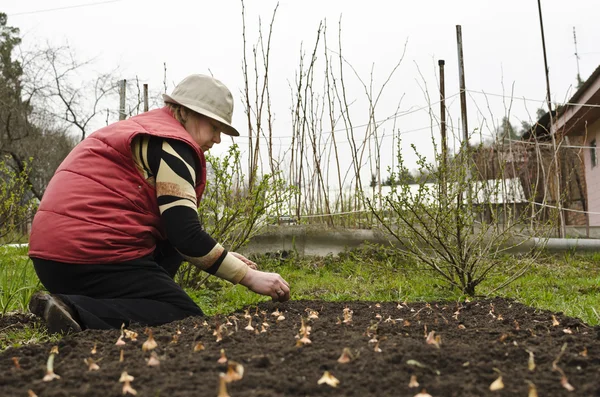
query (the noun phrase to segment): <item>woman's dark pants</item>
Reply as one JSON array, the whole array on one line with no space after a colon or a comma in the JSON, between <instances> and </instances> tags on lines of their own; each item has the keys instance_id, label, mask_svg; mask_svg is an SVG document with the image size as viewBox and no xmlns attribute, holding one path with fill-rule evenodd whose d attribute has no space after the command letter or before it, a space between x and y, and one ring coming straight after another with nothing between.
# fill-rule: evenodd
<instances>
[{"instance_id":1,"label":"woman's dark pants","mask_svg":"<svg viewBox=\"0 0 600 397\"><path fill-rule=\"evenodd\" d=\"M32 258L37 275L46 289L60 298L76 312L77 320L83 329L107 329L120 328L124 322L127 326L132 322L153 326L179 320L189 316L203 316L203 312L173 279L183 260L180 254L167 243L162 243L156 250L153 255L130 261L114 264L69 264Z\"/></svg>"}]
</instances>

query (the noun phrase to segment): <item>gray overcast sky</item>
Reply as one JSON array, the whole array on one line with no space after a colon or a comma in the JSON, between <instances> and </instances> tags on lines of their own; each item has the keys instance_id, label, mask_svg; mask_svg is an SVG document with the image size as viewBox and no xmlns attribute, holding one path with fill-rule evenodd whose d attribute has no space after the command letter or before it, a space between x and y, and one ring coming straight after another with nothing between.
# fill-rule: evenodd
<instances>
[{"instance_id":1,"label":"gray overcast sky","mask_svg":"<svg viewBox=\"0 0 600 397\"><path fill-rule=\"evenodd\" d=\"M458 92L456 36L455 25L462 24L467 88L492 94L510 93L513 83L515 100L510 117L515 124L535 116L535 111L543 103L521 99L544 100L545 82L537 4L537 0L461 0L383 1L281 0L274 25L271 66L271 89L276 122L276 135L289 136L290 81L298 68L298 55L302 41L309 52L312 48L319 22L327 18L329 48L337 49L337 23L342 16L342 44L345 57L355 67L362 78L368 80L373 63L375 88L382 83L403 52L404 43L408 40L405 58L385 92L377 112L377 119L383 119L396 111L400 97L404 94L400 110L416 109L427 105L417 67L421 70L433 101L437 100L437 59L446 59L446 91L449 96ZM158 91L163 83L163 62L167 62L169 87L190 73L212 73L230 88L237 100L234 124L243 131L245 124L240 95L243 85L241 69L242 49L240 0L200 1L160 1L124 0L83 7L36 13L27 12L98 2L93 0L5 0L0 10L9 14L9 25L19 27L24 38L24 47L47 41L57 45L68 42L82 59L96 56L95 69L108 71L119 64L128 78L137 76ZM581 77L586 79L600 63L600 0L542 0L553 101L564 102L574 93L577 70L573 40L573 26L577 29ZM496 122L506 113L502 98L471 93L469 101L469 129ZM267 26L277 1L268 0L246 0L247 35L250 43L256 41L258 16ZM363 124L369 118L362 89L353 75L345 71L351 98L358 100L350 110L355 124ZM406 131L428 126L430 122L428 112L423 110L397 120L397 128ZM431 150L431 132L426 129L403 135L403 148L414 142L425 153ZM460 105L456 99L449 102L449 110L457 126ZM248 142L242 138L239 142L244 149ZM392 125L387 123L382 127L391 132Z\"/></svg>"}]
</instances>

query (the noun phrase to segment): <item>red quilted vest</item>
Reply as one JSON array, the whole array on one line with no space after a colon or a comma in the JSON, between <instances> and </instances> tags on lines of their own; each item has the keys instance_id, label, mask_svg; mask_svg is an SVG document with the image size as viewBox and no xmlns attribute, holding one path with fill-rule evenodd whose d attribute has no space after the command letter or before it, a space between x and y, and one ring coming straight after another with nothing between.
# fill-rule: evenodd
<instances>
[{"instance_id":1,"label":"red quilted vest","mask_svg":"<svg viewBox=\"0 0 600 397\"><path fill-rule=\"evenodd\" d=\"M206 177L206 166L203 152L184 128L172 116L168 108L160 108L111 125L95 132L76 146L62 163L49 183L33 221L29 247L29 256L68 263L100 264L105 263L116 263L139 258L152 253L158 240L167 239L161 221L155 188L147 183L134 164L131 151L131 142L136 135L144 134L181 140L193 147L199 160L201 171L197 178L196 195L199 202L205 187Z\"/></svg>"}]
</instances>

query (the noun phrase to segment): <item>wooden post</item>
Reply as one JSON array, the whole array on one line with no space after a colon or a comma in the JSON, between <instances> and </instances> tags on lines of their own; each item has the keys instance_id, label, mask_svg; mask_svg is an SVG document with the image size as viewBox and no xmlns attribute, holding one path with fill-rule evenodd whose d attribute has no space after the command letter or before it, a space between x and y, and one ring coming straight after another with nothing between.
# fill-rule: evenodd
<instances>
[{"instance_id":1,"label":"wooden post","mask_svg":"<svg viewBox=\"0 0 600 397\"><path fill-rule=\"evenodd\" d=\"M552 146L554 154L553 158L556 170L555 173L556 205L558 213L557 221L558 223L557 228L559 238L565 238L566 234L565 222L561 197L561 168L558 153L560 142L557 143L557 136L559 132L554 128L554 124L552 107L548 65L547 60L545 39L541 4L540 0L538 0L538 7L542 44L546 82L546 98L550 120L550 134L552 141Z\"/></svg>"},{"instance_id":2,"label":"wooden post","mask_svg":"<svg viewBox=\"0 0 600 397\"><path fill-rule=\"evenodd\" d=\"M440 184L440 198L446 198L446 182L447 160L447 147L446 124L445 94L445 75L444 70L445 60L440 60L438 61L440 77L440 122L441 144L441 155L442 153L440 175L441 179Z\"/></svg>"},{"instance_id":3,"label":"wooden post","mask_svg":"<svg viewBox=\"0 0 600 397\"><path fill-rule=\"evenodd\" d=\"M119 121L127 119L126 118L126 112L125 108L126 104L126 80L124 79L122 80L121 81L121 85L119 91L120 100L119 115Z\"/></svg>"},{"instance_id":4,"label":"wooden post","mask_svg":"<svg viewBox=\"0 0 600 397\"><path fill-rule=\"evenodd\" d=\"M467 118L466 89L463 51L463 45L461 25L456 25L457 44L458 54L459 81L460 89L461 115L462 129L463 135L462 152L464 157L466 168L465 172L467 180L467 205L473 205L471 185L472 180L471 175L469 141L469 134Z\"/></svg>"},{"instance_id":5,"label":"wooden post","mask_svg":"<svg viewBox=\"0 0 600 397\"><path fill-rule=\"evenodd\" d=\"M146 112L149 110L148 95L148 84L143 84L143 98L144 104L143 111Z\"/></svg>"},{"instance_id":6,"label":"wooden post","mask_svg":"<svg viewBox=\"0 0 600 397\"><path fill-rule=\"evenodd\" d=\"M468 147L469 133L468 129L467 116L466 95L466 91L465 74L464 67L463 46L461 25L457 25L456 28L457 39L458 55L459 78L460 90L461 113L461 117L463 137L463 143L467 149Z\"/></svg>"}]
</instances>

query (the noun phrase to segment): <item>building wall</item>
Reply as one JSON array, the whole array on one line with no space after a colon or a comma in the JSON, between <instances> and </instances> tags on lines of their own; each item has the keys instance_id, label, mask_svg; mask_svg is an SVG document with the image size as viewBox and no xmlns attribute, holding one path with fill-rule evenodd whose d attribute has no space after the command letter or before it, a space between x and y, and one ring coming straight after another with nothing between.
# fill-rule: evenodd
<instances>
[{"instance_id":1,"label":"building wall","mask_svg":"<svg viewBox=\"0 0 600 397\"><path fill-rule=\"evenodd\" d=\"M597 214L590 214L590 226L600 226L600 119L587 128L587 138L585 141L585 146L590 146L592 141L596 140L596 157L598 165L592 167L591 149L584 149L584 155L586 182L588 195L589 211Z\"/></svg>"},{"instance_id":2,"label":"building wall","mask_svg":"<svg viewBox=\"0 0 600 397\"><path fill-rule=\"evenodd\" d=\"M567 150L567 157L563 160L566 167L563 172L569 191L569 200L565 203L565 207L574 211L565 211L565 219L566 225L579 226L587 226L587 216L584 212L584 204L581 199L583 198L587 201L588 197L587 193L585 165L583 156L584 150L572 148ZM584 136L573 136L569 137L569 146L586 146Z\"/></svg>"}]
</instances>

